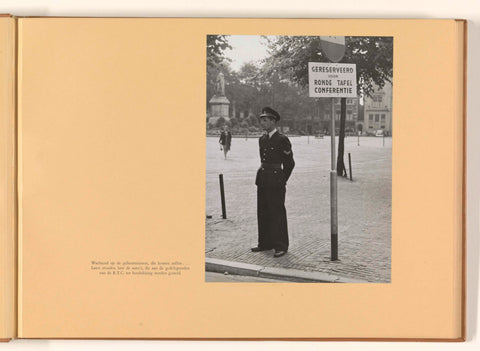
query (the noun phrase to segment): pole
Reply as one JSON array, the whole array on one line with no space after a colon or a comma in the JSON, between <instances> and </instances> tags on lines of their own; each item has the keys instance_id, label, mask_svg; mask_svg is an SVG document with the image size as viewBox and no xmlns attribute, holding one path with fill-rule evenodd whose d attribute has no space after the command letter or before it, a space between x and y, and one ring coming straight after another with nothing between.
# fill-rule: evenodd
<instances>
[{"instance_id":1,"label":"pole","mask_svg":"<svg viewBox=\"0 0 480 351\"><path fill-rule=\"evenodd\" d=\"M385 133L383 133L383 148L385 145Z\"/></svg>"},{"instance_id":2,"label":"pole","mask_svg":"<svg viewBox=\"0 0 480 351\"><path fill-rule=\"evenodd\" d=\"M353 181L352 177L352 173L351 158L351 154L349 153L348 152L349 166L350 180Z\"/></svg>"},{"instance_id":3,"label":"pole","mask_svg":"<svg viewBox=\"0 0 480 351\"><path fill-rule=\"evenodd\" d=\"M309 133L307 137L308 145L309 143Z\"/></svg>"},{"instance_id":4,"label":"pole","mask_svg":"<svg viewBox=\"0 0 480 351\"><path fill-rule=\"evenodd\" d=\"M334 261L338 259L338 233L337 210L337 179L336 168L335 145L335 98L331 98L332 109L331 118L331 161L330 184L330 191L331 213L331 261Z\"/></svg>"},{"instance_id":5,"label":"pole","mask_svg":"<svg viewBox=\"0 0 480 351\"><path fill-rule=\"evenodd\" d=\"M221 197L222 215L223 219L225 219L227 218L226 213L225 196L224 191L224 187L223 174L219 174L220 189Z\"/></svg>"},{"instance_id":6,"label":"pole","mask_svg":"<svg viewBox=\"0 0 480 351\"><path fill-rule=\"evenodd\" d=\"M359 137L360 136L360 132L358 130L357 133L357 146L360 146Z\"/></svg>"},{"instance_id":7,"label":"pole","mask_svg":"<svg viewBox=\"0 0 480 351\"><path fill-rule=\"evenodd\" d=\"M331 118L331 166L331 170L335 170L336 168L335 144L335 98L331 98L332 109Z\"/></svg>"}]
</instances>

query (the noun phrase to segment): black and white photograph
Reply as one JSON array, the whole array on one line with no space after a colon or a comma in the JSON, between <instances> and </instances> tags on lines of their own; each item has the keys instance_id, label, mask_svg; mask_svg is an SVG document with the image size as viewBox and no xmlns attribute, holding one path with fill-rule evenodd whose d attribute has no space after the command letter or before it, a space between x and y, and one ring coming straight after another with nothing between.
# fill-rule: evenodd
<instances>
[{"instance_id":1,"label":"black and white photograph","mask_svg":"<svg viewBox=\"0 0 480 351\"><path fill-rule=\"evenodd\" d=\"M207 282L262 282L391 283L392 143L394 132L392 108L393 74L393 37L220 35L208 35L206 39L207 49L206 154L206 228L205 249Z\"/></svg>"}]
</instances>

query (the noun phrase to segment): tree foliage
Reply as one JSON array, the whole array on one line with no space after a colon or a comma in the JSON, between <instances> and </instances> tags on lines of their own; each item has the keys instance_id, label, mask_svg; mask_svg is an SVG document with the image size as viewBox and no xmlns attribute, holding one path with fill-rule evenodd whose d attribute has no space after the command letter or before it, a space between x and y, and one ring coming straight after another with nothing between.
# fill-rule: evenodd
<instances>
[{"instance_id":1,"label":"tree foliage","mask_svg":"<svg viewBox=\"0 0 480 351\"><path fill-rule=\"evenodd\" d=\"M228 35L207 35L207 65L210 67L215 67L227 59L224 54L225 49L233 49L228 42Z\"/></svg>"},{"instance_id":2,"label":"tree foliage","mask_svg":"<svg viewBox=\"0 0 480 351\"><path fill-rule=\"evenodd\" d=\"M373 92L375 85L382 88L386 82L391 82L393 70L393 37L346 37L346 51L341 63L355 63L357 68L357 82L360 92L366 95L370 95ZM304 87L308 86L308 62L330 62L321 50L320 37L316 36L279 36L269 42L269 47L272 59L275 60L277 69L289 74L292 79L299 85Z\"/></svg>"},{"instance_id":3,"label":"tree foliage","mask_svg":"<svg viewBox=\"0 0 480 351\"><path fill-rule=\"evenodd\" d=\"M347 49L343 63L355 63L357 67L357 82L360 87L363 94L370 96L376 86L382 89L386 82L392 82L393 68L393 37L346 37Z\"/></svg>"},{"instance_id":4,"label":"tree foliage","mask_svg":"<svg viewBox=\"0 0 480 351\"><path fill-rule=\"evenodd\" d=\"M341 63L355 63L356 67L358 93L369 96L373 93L376 87L383 88L384 84L392 81L393 69L393 37L345 37L346 51ZM275 63L275 67L288 76L301 87L308 87L308 62L329 62L321 48L320 36L280 36L268 42L271 56L269 60ZM340 130L337 163L337 174L346 176L346 169L343 161L346 111L346 99L342 98L341 103Z\"/></svg>"},{"instance_id":5,"label":"tree foliage","mask_svg":"<svg viewBox=\"0 0 480 351\"><path fill-rule=\"evenodd\" d=\"M241 128L258 128L258 116L262 106L270 106L279 111L282 117L281 123L286 120L298 120L294 125L302 130L306 128L310 117L322 116L324 109L324 99L313 99L308 96L308 62L328 62L321 49L320 36L288 36L266 37L269 54L261 63L248 62L238 70L233 70L224 52L231 48L226 35L209 35L207 39L207 106L215 91L215 82L220 71L225 75L225 94L230 103L230 117L239 118L231 124ZM376 87L383 87L386 82L392 82L393 64L393 39L389 37L346 37L346 53L341 63L355 63L357 68L358 95L370 95ZM342 107L342 119L345 120L345 109ZM297 124L300 119L307 124ZM321 128L327 127L322 121ZM347 123L343 123L343 133Z\"/></svg>"}]
</instances>

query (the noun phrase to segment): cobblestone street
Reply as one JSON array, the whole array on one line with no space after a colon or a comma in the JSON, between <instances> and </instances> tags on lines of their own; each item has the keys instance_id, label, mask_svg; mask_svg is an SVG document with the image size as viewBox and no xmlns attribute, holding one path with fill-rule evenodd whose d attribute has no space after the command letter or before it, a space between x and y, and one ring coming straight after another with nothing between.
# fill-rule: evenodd
<instances>
[{"instance_id":1,"label":"cobblestone street","mask_svg":"<svg viewBox=\"0 0 480 351\"><path fill-rule=\"evenodd\" d=\"M259 165L258 138L233 138L231 151L225 161L216 137L207 137L206 211L212 218L206 220L206 257L273 267L291 268L306 271L318 271L371 282L391 282L391 211L392 139L379 137L360 137L360 146L357 146L357 137L346 137L345 142L345 163L348 171L348 153L351 153L353 181L338 177L338 234L339 242L338 261L330 262L330 137L319 138L305 137L290 137L296 165L287 186L286 204L290 243L288 254L279 258L273 258L273 251L253 253L249 249L257 244L256 194L255 175ZM218 174L224 174L227 220L222 219Z\"/></svg>"}]
</instances>

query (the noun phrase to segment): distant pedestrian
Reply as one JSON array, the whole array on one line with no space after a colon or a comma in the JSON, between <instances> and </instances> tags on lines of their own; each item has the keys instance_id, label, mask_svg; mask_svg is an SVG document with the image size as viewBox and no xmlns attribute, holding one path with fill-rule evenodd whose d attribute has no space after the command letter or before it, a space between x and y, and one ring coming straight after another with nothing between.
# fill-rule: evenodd
<instances>
[{"instance_id":1,"label":"distant pedestrian","mask_svg":"<svg viewBox=\"0 0 480 351\"><path fill-rule=\"evenodd\" d=\"M227 159L227 154L231 147L232 134L230 132L227 125L224 125L224 129L221 133L219 142L221 146L220 147L221 151L222 149L224 153L224 158Z\"/></svg>"},{"instance_id":2,"label":"distant pedestrian","mask_svg":"<svg viewBox=\"0 0 480 351\"><path fill-rule=\"evenodd\" d=\"M260 116L260 123L265 132L263 136L259 138L259 142L261 165L257 172L256 180L257 192L258 245L250 250L254 252L264 251L274 249L274 257L280 257L286 254L289 244L286 209L285 204L286 184L291 174L295 164L290 141L285 135L279 133L276 128L276 124L280 119L280 115L276 111L268 107L264 107Z\"/></svg>"}]
</instances>

